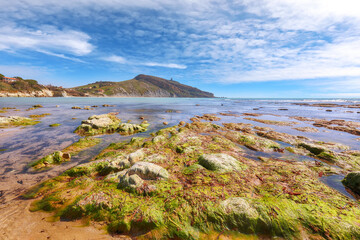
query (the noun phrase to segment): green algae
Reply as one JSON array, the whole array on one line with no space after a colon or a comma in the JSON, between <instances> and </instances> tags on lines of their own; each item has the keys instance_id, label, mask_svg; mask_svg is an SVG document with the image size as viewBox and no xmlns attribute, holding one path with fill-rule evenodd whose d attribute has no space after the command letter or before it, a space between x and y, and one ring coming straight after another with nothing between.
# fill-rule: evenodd
<instances>
[{"instance_id":1,"label":"green algae","mask_svg":"<svg viewBox=\"0 0 360 240\"><path fill-rule=\"evenodd\" d=\"M55 165L58 165L64 162L69 161L70 161L71 157L86 149L94 146L100 143L102 139L90 137L84 137L86 138L81 138L76 142L67 147L61 151L57 151L44 157L29 164L29 166L35 169L39 170L43 169L47 169Z\"/></svg>"},{"instance_id":2,"label":"green algae","mask_svg":"<svg viewBox=\"0 0 360 240\"><path fill-rule=\"evenodd\" d=\"M359 204L349 199L327 186L318 179L320 168L316 170L304 163L277 160L269 158L266 162L258 162L243 157L243 151L237 144L255 145L260 150L274 149L278 147L277 143L246 135L244 138L227 130L228 135L221 131L221 127L206 123L193 123L181 128L173 127L160 131L150 138L134 138L129 141L111 144L97 157L95 162L69 169L60 176L52 188L42 186L30 193L31 196L42 196L42 201L34 203L34 210L51 210L63 220L79 219L84 218L106 223L109 233L132 234L140 238L165 239L171 238L184 239L207 239L207 237L225 235L231 238L238 234L250 237L263 236L274 238L297 239L307 238L324 239L356 239L360 237ZM171 177L167 180L149 180L149 184L155 185L156 191L148 196L139 191L127 191L117 187L117 183L103 181L104 176L119 170L110 166L111 159L121 155L125 156L141 148L148 155L160 152L167 159L159 164L169 172ZM222 173L211 171L197 164L200 154L224 152L234 156L243 165L248 166L239 172L235 171ZM251 218L238 214L225 212L221 207L222 201L235 197L245 198L251 207L258 213ZM78 204L91 195L103 191L109 198L109 204L105 206L91 201L84 206ZM67 190L82 189L82 191L72 191L75 196L66 199ZM153 136L167 136L161 141L153 144ZM185 152L190 147L196 148L197 151Z\"/></svg>"}]
</instances>

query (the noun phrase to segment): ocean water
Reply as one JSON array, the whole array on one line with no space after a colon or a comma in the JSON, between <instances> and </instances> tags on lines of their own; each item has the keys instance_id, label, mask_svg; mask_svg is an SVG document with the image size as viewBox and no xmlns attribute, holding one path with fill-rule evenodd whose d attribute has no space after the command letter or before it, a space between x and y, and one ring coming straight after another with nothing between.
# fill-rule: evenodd
<instances>
[{"instance_id":1,"label":"ocean water","mask_svg":"<svg viewBox=\"0 0 360 240\"><path fill-rule=\"evenodd\" d=\"M0 179L0 190L7 190L7 183L28 176L29 185L33 184L30 179L38 178L39 181L55 175L77 164L88 161L109 144L131 138L117 134L98 136L104 140L100 145L83 152L69 162L62 165L55 170L51 170L45 173L34 173L27 168L29 163L55 151L63 149L80 138L72 132L82 121L90 116L112 112L119 112L118 117L124 122L129 120L134 123L140 123L139 117L144 117L150 124L149 131L132 136L145 136L164 127L163 122L168 122L168 126L176 125L181 121L190 122L191 117L208 113L230 112L235 114L250 113L260 113L265 115L257 118L282 121L294 121L299 123L296 127L314 126L308 122L300 122L288 117L299 116L311 118L322 118L330 120L339 119L350 121L360 121L360 109L352 109L340 107L332 108L333 112L327 112L325 108L293 105L293 103L333 103L347 105L360 103L360 99L264 99L204 98L0 98L0 109L4 107L13 107L21 111L10 110L6 113L0 113L3 117L13 115L26 117L32 114L52 113L43 118L39 124L22 128L0 129ZM268 125L247 120L243 117L219 116L222 120L214 123L220 124L224 122L237 122L250 123L259 126L270 127L280 132L304 136L321 141L342 143L348 145L355 150L360 150L360 142L356 140L356 136L346 133L322 129L317 133L310 133L300 132L288 126L280 126ZM330 178L324 182L346 194L341 184L332 184ZM98 107L93 110L82 110L70 109L74 106L83 107L97 105ZM28 111L25 110L36 104L40 104L44 107ZM61 123L60 127L52 128L48 126L54 123ZM248 151L252 158L256 159L257 152ZM112 107L102 107L103 104L115 105ZM337 181L344 176L332 177ZM291 158L295 156L282 155L282 157ZM274 157L280 157L278 153L274 153ZM278 109L289 109L285 112ZM312 160L305 158L301 160Z\"/></svg>"}]
</instances>

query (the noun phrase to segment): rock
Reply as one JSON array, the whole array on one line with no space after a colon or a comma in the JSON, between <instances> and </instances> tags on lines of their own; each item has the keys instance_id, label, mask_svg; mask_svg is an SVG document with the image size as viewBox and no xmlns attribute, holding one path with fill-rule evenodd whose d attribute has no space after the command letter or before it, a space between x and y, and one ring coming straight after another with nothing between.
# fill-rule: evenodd
<instances>
[{"instance_id":1,"label":"rock","mask_svg":"<svg viewBox=\"0 0 360 240\"><path fill-rule=\"evenodd\" d=\"M57 108L61 106L60 105L56 105Z\"/></svg>"},{"instance_id":2,"label":"rock","mask_svg":"<svg viewBox=\"0 0 360 240\"><path fill-rule=\"evenodd\" d=\"M0 117L0 127L6 127L19 126L34 125L41 122L30 118L25 117L13 116L8 116L6 117Z\"/></svg>"},{"instance_id":3,"label":"rock","mask_svg":"<svg viewBox=\"0 0 360 240\"><path fill-rule=\"evenodd\" d=\"M239 219L243 219L244 221L247 219L253 219L258 218L259 215L256 209L251 206L250 205L244 198L238 197L234 197L225 200L220 203L220 206L224 212L224 213L229 214L227 215L232 214L239 217Z\"/></svg>"},{"instance_id":4,"label":"rock","mask_svg":"<svg viewBox=\"0 0 360 240\"><path fill-rule=\"evenodd\" d=\"M127 171L127 174L124 175L120 177L120 179L119 186L123 188L129 187L130 188L135 189L141 187L144 183L143 179L142 179L136 174L129 175Z\"/></svg>"},{"instance_id":5,"label":"rock","mask_svg":"<svg viewBox=\"0 0 360 240\"><path fill-rule=\"evenodd\" d=\"M119 124L117 131L122 133L125 134L131 134L139 132L143 132L147 130L147 126L150 124L145 123L139 124L141 125L137 124L126 123L123 123Z\"/></svg>"},{"instance_id":6,"label":"rock","mask_svg":"<svg viewBox=\"0 0 360 240\"><path fill-rule=\"evenodd\" d=\"M123 177L127 172L127 170L123 170L123 171L118 172L107 175L104 180L106 181L110 181L115 182L119 181L121 177Z\"/></svg>"},{"instance_id":7,"label":"rock","mask_svg":"<svg viewBox=\"0 0 360 240\"><path fill-rule=\"evenodd\" d=\"M327 108L326 112L332 112L332 110L328 109Z\"/></svg>"},{"instance_id":8,"label":"rock","mask_svg":"<svg viewBox=\"0 0 360 240\"><path fill-rule=\"evenodd\" d=\"M309 127L300 127L296 128L293 128L293 129L304 132L319 132L319 130L315 128Z\"/></svg>"},{"instance_id":9,"label":"rock","mask_svg":"<svg viewBox=\"0 0 360 240\"><path fill-rule=\"evenodd\" d=\"M83 108L76 106L74 106L70 109L81 109Z\"/></svg>"},{"instance_id":10,"label":"rock","mask_svg":"<svg viewBox=\"0 0 360 240\"><path fill-rule=\"evenodd\" d=\"M152 139L153 144L154 143L160 143L165 141L166 139L167 138L163 135L159 135L155 137Z\"/></svg>"},{"instance_id":11,"label":"rock","mask_svg":"<svg viewBox=\"0 0 360 240\"><path fill-rule=\"evenodd\" d=\"M209 170L225 172L232 171L238 171L242 170L242 165L238 160L231 156L223 153L218 153L214 154L203 154L199 159L199 164L208 169Z\"/></svg>"},{"instance_id":12,"label":"rock","mask_svg":"<svg viewBox=\"0 0 360 240\"><path fill-rule=\"evenodd\" d=\"M65 159L70 160L71 158L71 154L69 153L63 153L63 156L61 156Z\"/></svg>"},{"instance_id":13,"label":"rock","mask_svg":"<svg viewBox=\"0 0 360 240\"><path fill-rule=\"evenodd\" d=\"M107 133L112 133L116 131L118 129L120 121L117 117L111 114L104 114L100 115L94 115L90 117L86 120L82 121L82 123L75 131L75 133L77 133L81 135L95 135Z\"/></svg>"},{"instance_id":14,"label":"rock","mask_svg":"<svg viewBox=\"0 0 360 240\"><path fill-rule=\"evenodd\" d=\"M169 174L166 169L162 167L152 163L146 162L136 162L128 171L128 175L136 174L145 180L156 180L160 178L166 179L169 178Z\"/></svg>"},{"instance_id":15,"label":"rock","mask_svg":"<svg viewBox=\"0 0 360 240\"><path fill-rule=\"evenodd\" d=\"M133 165L137 162L141 160L145 157L145 154L143 149L140 149L136 151L130 154L129 153L128 159L131 165Z\"/></svg>"},{"instance_id":16,"label":"rock","mask_svg":"<svg viewBox=\"0 0 360 240\"><path fill-rule=\"evenodd\" d=\"M186 124L185 123L184 121L180 121L178 125L178 126L182 126Z\"/></svg>"},{"instance_id":17,"label":"rock","mask_svg":"<svg viewBox=\"0 0 360 240\"><path fill-rule=\"evenodd\" d=\"M168 122L164 121L166 122L163 122L163 125L168 125Z\"/></svg>"},{"instance_id":18,"label":"rock","mask_svg":"<svg viewBox=\"0 0 360 240\"><path fill-rule=\"evenodd\" d=\"M158 154L154 154L152 155L151 155L143 159L144 162L161 163L162 163L166 161L166 157L163 155Z\"/></svg>"},{"instance_id":19,"label":"rock","mask_svg":"<svg viewBox=\"0 0 360 240\"><path fill-rule=\"evenodd\" d=\"M231 229L237 229L242 232L249 233L253 232L258 222L259 214L256 209L251 206L246 199L239 197L232 197L220 203L220 210L224 218L226 225Z\"/></svg>"},{"instance_id":20,"label":"rock","mask_svg":"<svg viewBox=\"0 0 360 240\"><path fill-rule=\"evenodd\" d=\"M131 166L130 162L127 157L123 155L120 155L114 158L109 161L111 167L120 169L129 168Z\"/></svg>"},{"instance_id":21,"label":"rock","mask_svg":"<svg viewBox=\"0 0 360 240\"><path fill-rule=\"evenodd\" d=\"M342 182L345 186L349 188L353 191L358 194L360 194L360 172L352 172L348 174L347 174L345 178L342 181Z\"/></svg>"}]
</instances>

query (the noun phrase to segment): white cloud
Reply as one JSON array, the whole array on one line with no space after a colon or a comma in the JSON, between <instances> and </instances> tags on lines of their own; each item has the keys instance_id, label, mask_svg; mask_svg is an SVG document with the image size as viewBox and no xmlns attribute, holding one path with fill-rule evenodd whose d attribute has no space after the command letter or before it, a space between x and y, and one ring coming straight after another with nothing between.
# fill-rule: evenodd
<instances>
[{"instance_id":1,"label":"white cloud","mask_svg":"<svg viewBox=\"0 0 360 240\"><path fill-rule=\"evenodd\" d=\"M169 63L148 62L133 61L129 61L127 60L123 57L115 55L111 55L111 56L101 58L101 59L109 62L113 62L119 64L139 65L142 66L157 67L172 68L179 69L186 69L187 67L187 66L179 64Z\"/></svg>"},{"instance_id":2,"label":"white cloud","mask_svg":"<svg viewBox=\"0 0 360 240\"><path fill-rule=\"evenodd\" d=\"M186 69L187 67L187 66L179 64L169 63L162 63L150 62L146 62L144 63L140 63L140 65L148 66L153 67L162 67L169 68L182 69Z\"/></svg>"},{"instance_id":3,"label":"white cloud","mask_svg":"<svg viewBox=\"0 0 360 240\"><path fill-rule=\"evenodd\" d=\"M59 30L58 28L51 26L43 26L35 30L22 27L12 26L2 26L0 29L1 38L0 39L0 50L4 51L29 50L37 51L56 56L56 55L65 53L80 56L86 55L92 52L94 46L89 43L90 37L86 34L82 32L71 30Z\"/></svg>"},{"instance_id":4,"label":"white cloud","mask_svg":"<svg viewBox=\"0 0 360 240\"><path fill-rule=\"evenodd\" d=\"M119 63L122 64L127 63L127 61L124 57L113 55L112 56L106 57L103 58L103 60L111 62Z\"/></svg>"}]
</instances>

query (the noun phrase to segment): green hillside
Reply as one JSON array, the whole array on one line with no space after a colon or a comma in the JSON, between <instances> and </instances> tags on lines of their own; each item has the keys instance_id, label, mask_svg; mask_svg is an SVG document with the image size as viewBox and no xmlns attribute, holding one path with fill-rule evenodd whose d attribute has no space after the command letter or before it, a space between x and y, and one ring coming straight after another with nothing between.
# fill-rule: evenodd
<instances>
[{"instance_id":1,"label":"green hillside","mask_svg":"<svg viewBox=\"0 0 360 240\"><path fill-rule=\"evenodd\" d=\"M119 82L97 82L90 84L74 88L72 89L79 92L90 95L101 96L130 96L153 97L215 97L212 93L205 92L193 87L185 85L175 81L147 75L138 75L133 79L125 81Z\"/></svg>"}]
</instances>

